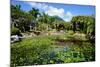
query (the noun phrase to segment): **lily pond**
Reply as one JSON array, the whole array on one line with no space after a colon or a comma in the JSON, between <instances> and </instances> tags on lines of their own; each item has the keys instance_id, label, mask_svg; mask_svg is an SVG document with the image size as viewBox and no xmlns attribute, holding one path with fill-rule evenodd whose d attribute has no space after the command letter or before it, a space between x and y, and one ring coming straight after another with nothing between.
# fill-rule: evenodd
<instances>
[{"instance_id":1,"label":"lily pond","mask_svg":"<svg viewBox=\"0 0 100 67\"><path fill-rule=\"evenodd\" d=\"M37 65L54 64L66 63L77 62L82 62L95 61L95 45L92 43L88 41L88 38L87 40L84 34L84 37L81 33L80 35L78 34L62 33L64 34L56 35L40 35L27 38L23 39L19 42L13 43L11 45L11 66L16 66L33 65Z\"/></svg>"}]
</instances>

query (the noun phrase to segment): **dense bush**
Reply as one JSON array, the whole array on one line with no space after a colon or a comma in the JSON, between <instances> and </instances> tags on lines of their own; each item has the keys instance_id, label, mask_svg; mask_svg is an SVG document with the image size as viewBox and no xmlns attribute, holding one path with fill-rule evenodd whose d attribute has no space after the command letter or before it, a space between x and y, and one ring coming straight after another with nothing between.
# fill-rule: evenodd
<instances>
[{"instance_id":1,"label":"dense bush","mask_svg":"<svg viewBox=\"0 0 100 67\"><path fill-rule=\"evenodd\" d=\"M62 63L77 62L92 61L96 60L95 59L95 50L93 45L90 44L92 43L87 42L83 42L80 44L76 43L78 44L73 43L71 46L71 44L66 46L58 46L60 45L56 43L56 39L63 39L64 36L56 36L52 35L54 36L38 36L22 40L21 42L13 43L11 46L11 65L12 67L16 66L29 65L33 65L48 64L55 64Z\"/></svg>"},{"instance_id":2,"label":"dense bush","mask_svg":"<svg viewBox=\"0 0 100 67\"><path fill-rule=\"evenodd\" d=\"M38 36L33 36L28 38L28 36L26 39L22 39L22 41L14 43L11 44L11 65L12 67L28 65L32 65L49 64L65 63L74 62L79 62L90 61L94 61L95 59L95 46L91 44L91 43L87 40L91 38L92 39L92 43L95 39L95 18L90 16L76 16L72 18L71 23L66 22L59 17L48 16L50 15L43 13L37 9L33 8L27 12L22 10L20 5L11 5L11 20L12 22L11 35L21 35L21 31L23 33L29 32L28 33L30 36L30 32L28 31L32 31L35 35L40 35ZM84 35L89 34L86 36L89 36L87 39ZM46 35L44 34L48 33L48 35ZM42 33L43 35L41 35ZM53 33L55 34L52 34Z\"/></svg>"},{"instance_id":3,"label":"dense bush","mask_svg":"<svg viewBox=\"0 0 100 67\"><path fill-rule=\"evenodd\" d=\"M12 28L11 29L11 35L19 35L20 37L21 34L19 29L14 27Z\"/></svg>"}]
</instances>

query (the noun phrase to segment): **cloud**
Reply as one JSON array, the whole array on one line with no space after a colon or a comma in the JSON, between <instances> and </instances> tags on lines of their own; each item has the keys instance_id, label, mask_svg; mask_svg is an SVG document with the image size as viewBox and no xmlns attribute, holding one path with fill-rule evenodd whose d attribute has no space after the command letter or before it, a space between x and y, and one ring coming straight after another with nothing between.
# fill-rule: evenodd
<instances>
[{"instance_id":1,"label":"cloud","mask_svg":"<svg viewBox=\"0 0 100 67\"><path fill-rule=\"evenodd\" d=\"M73 16L71 12L69 11L67 11L64 18L65 21L70 21L71 20Z\"/></svg>"},{"instance_id":2,"label":"cloud","mask_svg":"<svg viewBox=\"0 0 100 67\"><path fill-rule=\"evenodd\" d=\"M43 3L30 2L28 2L29 5L36 8L44 10L46 10L48 7L49 6Z\"/></svg>"},{"instance_id":3,"label":"cloud","mask_svg":"<svg viewBox=\"0 0 100 67\"><path fill-rule=\"evenodd\" d=\"M60 8L60 9L50 6L49 6L48 10L44 12L51 16L57 15L62 18L64 17L64 12L65 14L64 9Z\"/></svg>"},{"instance_id":4,"label":"cloud","mask_svg":"<svg viewBox=\"0 0 100 67\"><path fill-rule=\"evenodd\" d=\"M34 7L44 11L45 13L51 16L55 16L55 15L60 17L64 20L66 21L70 21L72 17L72 13L69 11L65 11L64 8L57 8L53 6L48 5L44 3L30 2L26 2L32 7Z\"/></svg>"},{"instance_id":5,"label":"cloud","mask_svg":"<svg viewBox=\"0 0 100 67\"><path fill-rule=\"evenodd\" d=\"M68 22L69 21L72 19L72 13L70 11L64 12L66 11L62 8L58 8L60 9L50 6L47 11L44 12L51 16L55 16L56 15L60 17L64 20Z\"/></svg>"}]
</instances>

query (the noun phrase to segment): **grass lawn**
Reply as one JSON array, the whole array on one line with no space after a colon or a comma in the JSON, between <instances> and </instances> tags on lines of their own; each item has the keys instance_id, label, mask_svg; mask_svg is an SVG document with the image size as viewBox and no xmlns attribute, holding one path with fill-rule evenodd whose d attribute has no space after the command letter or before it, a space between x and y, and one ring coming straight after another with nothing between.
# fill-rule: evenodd
<instances>
[{"instance_id":1,"label":"grass lawn","mask_svg":"<svg viewBox=\"0 0 100 67\"><path fill-rule=\"evenodd\" d=\"M11 65L12 67L17 66L32 65L48 64L53 64L64 63L77 62L94 61L95 59L95 46L88 41L84 36L80 36L75 34L69 33L63 33L65 34L57 35L48 35L44 36L42 35L36 36L29 38L23 39L22 41L14 43L11 44Z\"/></svg>"}]
</instances>

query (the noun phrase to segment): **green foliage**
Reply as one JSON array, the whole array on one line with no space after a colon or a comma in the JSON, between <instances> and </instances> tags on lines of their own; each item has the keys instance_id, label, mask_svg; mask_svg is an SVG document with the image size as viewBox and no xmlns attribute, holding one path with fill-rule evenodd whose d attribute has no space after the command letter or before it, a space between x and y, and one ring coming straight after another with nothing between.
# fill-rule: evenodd
<instances>
[{"instance_id":1,"label":"green foliage","mask_svg":"<svg viewBox=\"0 0 100 67\"><path fill-rule=\"evenodd\" d=\"M87 32L91 30L89 29L95 28L93 27L96 25L94 24L95 22L95 18L91 16L74 16L71 21L73 25L73 30L75 31L73 32L78 31L85 33L89 33ZM90 28L90 27L91 27L92 28ZM93 31L93 30L92 29L92 31Z\"/></svg>"},{"instance_id":2,"label":"green foliage","mask_svg":"<svg viewBox=\"0 0 100 67\"><path fill-rule=\"evenodd\" d=\"M81 42L83 43L80 45L77 43L78 44L73 43L75 44L71 44L68 46L69 45L65 46L58 46L60 45L56 43L56 39L62 39L66 36L62 35L60 36L56 36L52 35L54 36L37 36L30 38L25 39L20 42L14 43L11 45L11 66L15 66L30 65L48 64L54 64L63 63L78 62L90 61L94 61L95 60L94 56L95 58L94 54L95 56L94 51L95 53L94 46L90 44L92 43L85 42ZM67 40L66 38L65 40Z\"/></svg>"},{"instance_id":3,"label":"green foliage","mask_svg":"<svg viewBox=\"0 0 100 67\"><path fill-rule=\"evenodd\" d=\"M85 36L86 34L89 35L90 38L94 36L95 36L95 18L90 16L76 16L72 18L71 22L72 23L63 21L60 17L56 16L49 16L49 15L44 13L40 13L38 9L33 8L27 12L21 10L21 6L19 5L11 5L11 18L12 22L11 35L20 35L20 31L26 33L28 30L29 32L32 26L32 32L39 36L37 36L29 37L31 38L22 39L22 41L14 43L11 44L11 66L13 67L17 66L32 65L49 64L65 63L76 62L93 61L95 60L95 49L94 42L92 45ZM65 32L60 32L58 31L62 30ZM43 35L39 34L42 32L44 35ZM50 34L55 33L56 34L52 35ZM47 33L49 35L45 35ZM47 32L45 33L43 32Z\"/></svg>"},{"instance_id":4,"label":"green foliage","mask_svg":"<svg viewBox=\"0 0 100 67\"><path fill-rule=\"evenodd\" d=\"M42 31L47 31L48 26L47 28L48 25L44 23L39 22L38 24L39 24L37 28L37 30Z\"/></svg>"},{"instance_id":5,"label":"green foliage","mask_svg":"<svg viewBox=\"0 0 100 67\"><path fill-rule=\"evenodd\" d=\"M73 31L76 32L76 31L87 34L87 38L93 43L95 43L95 18L92 16L76 16L74 17L73 17L71 21L73 25Z\"/></svg>"},{"instance_id":6,"label":"green foliage","mask_svg":"<svg viewBox=\"0 0 100 67\"><path fill-rule=\"evenodd\" d=\"M38 9L33 8L28 12L33 16L35 17L33 18L37 18L39 14L40 14Z\"/></svg>"},{"instance_id":7,"label":"green foliage","mask_svg":"<svg viewBox=\"0 0 100 67\"><path fill-rule=\"evenodd\" d=\"M13 24L15 28L16 27L20 29L22 33L23 32L30 31L31 28L35 30L39 30L43 31L45 27L46 29L46 30L50 31L52 29L63 30L68 29L66 30L71 30L72 29L71 26L72 26L70 22L65 22L64 20L57 16L48 16L50 15L43 13L39 13L41 12L37 9L33 8L27 12L26 12L22 10L20 5L11 5L11 14L12 26ZM47 26L44 26L45 25Z\"/></svg>"},{"instance_id":8,"label":"green foliage","mask_svg":"<svg viewBox=\"0 0 100 67\"><path fill-rule=\"evenodd\" d=\"M21 34L19 29L14 27L12 28L11 29L11 35L20 35Z\"/></svg>"},{"instance_id":9,"label":"green foliage","mask_svg":"<svg viewBox=\"0 0 100 67\"><path fill-rule=\"evenodd\" d=\"M37 9L36 11L35 9L31 11L36 12L34 14L28 13L30 12L26 12L22 10L21 11L21 6L19 5L11 5L11 16L12 26L14 23L14 27L16 27L20 29L22 33L23 32L30 31L30 25L33 24L34 17L35 16L37 15L37 11L36 13ZM34 15L34 16L33 16L33 15Z\"/></svg>"},{"instance_id":10,"label":"green foliage","mask_svg":"<svg viewBox=\"0 0 100 67\"><path fill-rule=\"evenodd\" d=\"M70 35L73 35L75 33L71 30L66 32Z\"/></svg>"}]
</instances>

